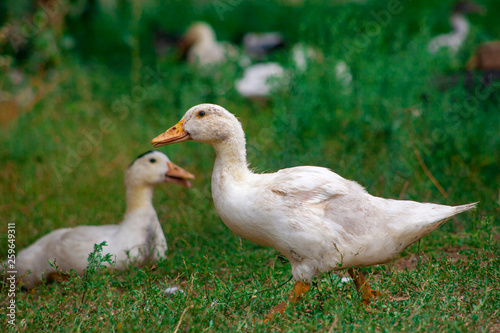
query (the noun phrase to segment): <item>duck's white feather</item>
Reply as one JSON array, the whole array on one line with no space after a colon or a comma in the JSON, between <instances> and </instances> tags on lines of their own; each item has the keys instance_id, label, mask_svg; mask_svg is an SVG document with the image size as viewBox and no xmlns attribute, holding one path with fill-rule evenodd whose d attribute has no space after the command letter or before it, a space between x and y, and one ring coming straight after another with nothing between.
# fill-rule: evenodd
<instances>
[{"instance_id":1,"label":"duck's white feather","mask_svg":"<svg viewBox=\"0 0 500 333\"><path fill-rule=\"evenodd\" d=\"M296 204L300 203L307 204L317 204L329 200L338 195L344 195L349 193L348 186L355 183L346 180L336 174L325 168L310 166L301 166L292 168L284 169L277 172L270 177L271 182L268 186L272 192L279 194Z\"/></svg>"}]
</instances>

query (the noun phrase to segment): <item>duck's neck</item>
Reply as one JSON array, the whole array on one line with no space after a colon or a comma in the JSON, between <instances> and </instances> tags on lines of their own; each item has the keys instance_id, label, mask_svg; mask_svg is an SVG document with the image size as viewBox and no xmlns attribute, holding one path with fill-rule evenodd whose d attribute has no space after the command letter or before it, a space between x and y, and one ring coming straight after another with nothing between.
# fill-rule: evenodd
<instances>
[{"instance_id":1,"label":"duck's neck","mask_svg":"<svg viewBox=\"0 0 500 333\"><path fill-rule=\"evenodd\" d=\"M248 168L246 157L246 153L245 140L243 132L242 130L241 133L237 133L237 135L232 135L230 139L227 139L219 143L213 144L216 154L216 158L214 166L214 177L223 175L226 176L230 176L236 181L242 181L252 173Z\"/></svg>"},{"instance_id":2,"label":"duck's neck","mask_svg":"<svg viewBox=\"0 0 500 333\"><path fill-rule=\"evenodd\" d=\"M152 186L142 186L134 185L136 186L128 185L126 192L126 200L127 204L126 215L130 214L140 209L150 209L154 211L152 202L154 189Z\"/></svg>"},{"instance_id":3,"label":"duck's neck","mask_svg":"<svg viewBox=\"0 0 500 333\"><path fill-rule=\"evenodd\" d=\"M459 36L464 36L464 37L468 34L469 30L469 24L467 20L463 14L459 13L453 13L450 19L453 30L453 34Z\"/></svg>"}]
</instances>

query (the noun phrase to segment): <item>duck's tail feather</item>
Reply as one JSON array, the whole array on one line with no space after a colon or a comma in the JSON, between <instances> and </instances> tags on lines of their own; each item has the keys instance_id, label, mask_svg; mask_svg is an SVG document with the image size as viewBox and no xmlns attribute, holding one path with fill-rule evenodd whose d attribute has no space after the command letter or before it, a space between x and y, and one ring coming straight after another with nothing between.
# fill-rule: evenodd
<instances>
[{"instance_id":1,"label":"duck's tail feather","mask_svg":"<svg viewBox=\"0 0 500 333\"><path fill-rule=\"evenodd\" d=\"M436 208L432 215L430 213L431 220L433 219L435 221L426 221L419 225L425 229L429 228L431 231L443 224L453 217L463 212L475 209L478 202L474 202L476 203L471 203L463 205L457 206L453 206L435 205Z\"/></svg>"},{"instance_id":2,"label":"duck's tail feather","mask_svg":"<svg viewBox=\"0 0 500 333\"><path fill-rule=\"evenodd\" d=\"M457 206L449 206L425 203L419 205L425 205L420 207L415 203L407 202L408 211L412 214L406 216L413 216L413 222L406 225L401 231L401 244L402 248L410 245L428 234L446 222L451 218L460 213L474 209L478 202ZM421 207L427 207L423 211ZM413 210L411 208L417 209L417 211Z\"/></svg>"},{"instance_id":3,"label":"duck's tail feather","mask_svg":"<svg viewBox=\"0 0 500 333\"><path fill-rule=\"evenodd\" d=\"M458 206L454 206L455 210L454 216L455 215L456 215L463 212L471 210L478 208L477 207L478 202L473 202L475 203L471 203Z\"/></svg>"}]
</instances>

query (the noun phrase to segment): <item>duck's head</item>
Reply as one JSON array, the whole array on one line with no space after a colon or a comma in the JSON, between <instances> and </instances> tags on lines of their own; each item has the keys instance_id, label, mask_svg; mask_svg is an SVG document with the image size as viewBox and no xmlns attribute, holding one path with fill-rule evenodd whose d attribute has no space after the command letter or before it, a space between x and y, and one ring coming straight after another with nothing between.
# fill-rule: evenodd
<instances>
[{"instance_id":1,"label":"duck's head","mask_svg":"<svg viewBox=\"0 0 500 333\"><path fill-rule=\"evenodd\" d=\"M156 186L167 182L182 185L188 187L192 186L188 179L194 179L194 175L190 173L171 162L167 156L163 153L158 151L149 151L137 157L134 162L130 165L126 173L125 180L126 186Z\"/></svg>"},{"instance_id":2,"label":"duck's head","mask_svg":"<svg viewBox=\"0 0 500 333\"><path fill-rule=\"evenodd\" d=\"M210 144L214 146L230 139L235 140L244 139L244 134L240 123L234 115L221 106L213 104L200 104L189 109L181 120L175 125L162 134L153 139L151 143L156 147L158 147L166 145L189 140Z\"/></svg>"}]
</instances>

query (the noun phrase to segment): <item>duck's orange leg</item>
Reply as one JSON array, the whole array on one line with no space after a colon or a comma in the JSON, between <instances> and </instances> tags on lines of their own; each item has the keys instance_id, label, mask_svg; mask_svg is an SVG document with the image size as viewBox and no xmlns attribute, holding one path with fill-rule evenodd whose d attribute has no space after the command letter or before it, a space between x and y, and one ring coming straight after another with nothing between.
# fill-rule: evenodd
<instances>
[{"instance_id":1,"label":"duck's orange leg","mask_svg":"<svg viewBox=\"0 0 500 333\"><path fill-rule=\"evenodd\" d=\"M352 268L351 267L348 271L355 285L358 292L362 298L362 304L368 307L370 303L370 301L376 297L381 295L380 291L373 290L368 283L361 272Z\"/></svg>"},{"instance_id":2,"label":"duck's orange leg","mask_svg":"<svg viewBox=\"0 0 500 333\"><path fill-rule=\"evenodd\" d=\"M297 281L291 293L288 298L287 302L282 302L272 308L268 313L264 321L267 322L277 313L283 314L286 308L287 304L294 304L298 302L302 297L305 292L309 291L310 288L310 284L305 283L301 281Z\"/></svg>"},{"instance_id":3,"label":"duck's orange leg","mask_svg":"<svg viewBox=\"0 0 500 333\"><path fill-rule=\"evenodd\" d=\"M59 283L67 281L70 277L70 275L65 273L59 272L51 272L46 278L47 283L57 282Z\"/></svg>"}]
</instances>

